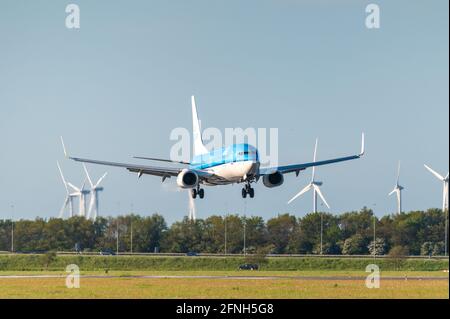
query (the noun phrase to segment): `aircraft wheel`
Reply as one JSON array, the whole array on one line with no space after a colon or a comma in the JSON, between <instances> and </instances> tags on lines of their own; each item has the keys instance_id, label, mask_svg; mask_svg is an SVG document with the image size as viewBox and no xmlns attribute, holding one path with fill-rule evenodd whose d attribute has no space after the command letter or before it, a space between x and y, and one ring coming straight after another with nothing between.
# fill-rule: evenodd
<instances>
[{"instance_id":1,"label":"aircraft wheel","mask_svg":"<svg viewBox=\"0 0 450 319\"><path fill-rule=\"evenodd\" d=\"M203 199L205 195L204 189L200 189L198 190L198 194L201 200L202 199Z\"/></svg>"},{"instance_id":2,"label":"aircraft wheel","mask_svg":"<svg viewBox=\"0 0 450 319\"><path fill-rule=\"evenodd\" d=\"M247 197L247 193L246 189L242 189L242 197L245 198Z\"/></svg>"},{"instance_id":3,"label":"aircraft wheel","mask_svg":"<svg viewBox=\"0 0 450 319\"><path fill-rule=\"evenodd\" d=\"M194 200L197 196L197 190L196 189L192 189L191 191L191 195Z\"/></svg>"},{"instance_id":4,"label":"aircraft wheel","mask_svg":"<svg viewBox=\"0 0 450 319\"><path fill-rule=\"evenodd\" d=\"M248 192L250 196L250 198L254 198L255 194L254 188L249 188Z\"/></svg>"}]
</instances>

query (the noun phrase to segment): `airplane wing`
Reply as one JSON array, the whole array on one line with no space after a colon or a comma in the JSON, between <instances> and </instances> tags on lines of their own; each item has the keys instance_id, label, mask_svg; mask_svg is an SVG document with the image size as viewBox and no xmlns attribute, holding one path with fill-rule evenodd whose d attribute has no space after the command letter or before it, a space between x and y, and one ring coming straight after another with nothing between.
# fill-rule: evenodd
<instances>
[{"instance_id":1,"label":"airplane wing","mask_svg":"<svg viewBox=\"0 0 450 319\"><path fill-rule=\"evenodd\" d=\"M335 158L327 160L313 162L300 164L295 164L275 167L261 168L260 173L261 176L271 174L277 171L284 174L295 172L297 176L300 171L306 170L306 168L325 165L352 160L359 159L364 155L365 151L364 132L362 135L362 140L361 151L359 154L350 156Z\"/></svg>"},{"instance_id":2,"label":"airplane wing","mask_svg":"<svg viewBox=\"0 0 450 319\"><path fill-rule=\"evenodd\" d=\"M139 176L146 174L147 175L160 176L164 179L176 176L185 168L152 166L135 164L124 163L116 162L104 161L74 157L69 156L63 140L61 136L62 147L63 145L64 154L67 158L78 162L109 166L125 168L130 172L134 172L139 174ZM194 170L197 174L201 181L206 178L211 177L211 174L207 172L199 170Z\"/></svg>"},{"instance_id":3,"label":"airplane wing","mask_svg":"<svg viewBox=\"0 0 450 319\"><path fill-rule=\"evenodd\" d=\"M139 173L140 175L144 174L164 177L168 178L173 176L177 176L181 172L182 168L174 168L153 166L132 164L123 163L115 162L103 161L73 157L67 157L70 159L79 162L94 164L101 165L111 166L125 168L129 171Z\"/></svg>"},{"instance_id":4,"label":"airplane wing","mask_svg":"<svg viewBox=\"0 0 450 319\"><path fill-rule=\"evenodd\" d=\"M139 176L146 175L150 175L162 177L163 181L167 178L178 176L178 174L185 168L177 168L163 167L131 164L115 162L103 161L73 157L66 157L78 162L109 166L125 168L131 172L138 173ZM199 176L200 182L204 182L205 179L214 177L215 175L205 171L201 170L192 170Z\"/></svg>"}]
</instances>

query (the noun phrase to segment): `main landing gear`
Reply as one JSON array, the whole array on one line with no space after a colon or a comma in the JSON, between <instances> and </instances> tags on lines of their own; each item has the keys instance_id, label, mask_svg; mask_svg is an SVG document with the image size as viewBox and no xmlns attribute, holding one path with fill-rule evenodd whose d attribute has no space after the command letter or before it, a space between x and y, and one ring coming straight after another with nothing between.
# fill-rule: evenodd
<instances>
[{"instance_id":1,"label":"main landing gear","mask_svg":"<svg viewBox=\"0 0 450 319\"><path fill-rule=\"evenodd\" d=\"M198 186L198 187L191 190L191 195L194 200L197 196L201 199L203 199L205 195L204 189L200 188L200 186Z\"/></svg>"},{"instance_id":2,"label":"main landing gear","mask_svg":"<svg viewBox=\"0 0 450 319\"><path fill-rule=\"evenodd\" d=\"M254 188L251 187L250 183L247 183L243 189L242 190L242 197L245 198L246 198L248 194L251 197L249 198L254 198L255 194Z\"/></svg>"}]
</instances>

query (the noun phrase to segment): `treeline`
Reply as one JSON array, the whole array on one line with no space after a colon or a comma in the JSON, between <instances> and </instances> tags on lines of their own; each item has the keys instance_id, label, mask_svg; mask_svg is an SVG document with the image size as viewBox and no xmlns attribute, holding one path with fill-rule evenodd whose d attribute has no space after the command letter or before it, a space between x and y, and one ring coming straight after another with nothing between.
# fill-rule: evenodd
<instances>
[{"instance_id":1,"label":"treeline","mask_svg":"<svg viewBox=\"0 0 450 319\"><path fill-rule=\"evenodd\" d=\"M157 214L145 217L136 215L120 216L116 218L99 218L94 222L78 217L67 219L48 219L22 220L14 222L14 251L19 252L73 251L76 245L85 251L116 250L118 244L120 252L134 252L151 253L155 252L178 253L220 253L239 254L244 252L244 245L247 253L300 254L309 254L358 255L371 254L382 255L394 252L403 255L444 255L445 216L441 210L433 209L385 216L380 219L376 218L371 210L365 208L360 211L334 215L326 213L312 213L300 218L288 214L280 215L267 221L257 216L245 217L236 215L220 216L213 216L193 222L185 218L169 227L163 217ZM11 220L2 220L0 224L0 251L11 251ZM376 237L374 242L374 224ZM321 242L321 226L323 235Z\"/></svg>"}]
</instances>

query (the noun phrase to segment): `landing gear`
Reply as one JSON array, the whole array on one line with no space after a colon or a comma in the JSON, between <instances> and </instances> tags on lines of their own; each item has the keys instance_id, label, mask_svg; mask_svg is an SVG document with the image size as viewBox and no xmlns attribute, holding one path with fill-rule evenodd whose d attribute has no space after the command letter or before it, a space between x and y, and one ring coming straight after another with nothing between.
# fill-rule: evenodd
<instances>
[{"instance_id":1,"label":"landing gear","mask_svg":"<svg viewBox=\"0 0 450 319\"><path fill-rule=\"evenodd\" d=\"M191 190L191 195L193 199L196 199L197 195L200 199L203 199L205 195L205 193L204 189L203 189L199 187L195 188Z\"/></svg>"},{"instance_id":2,"label":"landing gear","mask_svg":"<svg viewBox=\"0 0 450 319\"><path fill-rule=\"evenodd\" d=\"M245 185L245 186L242 190L242 197L245 198L246 198L248 194L251 197L249 198L254 198L255 194L255 193L254 189L250 186L250 183L249 183Z\"/></svg>"}]
</instances>

